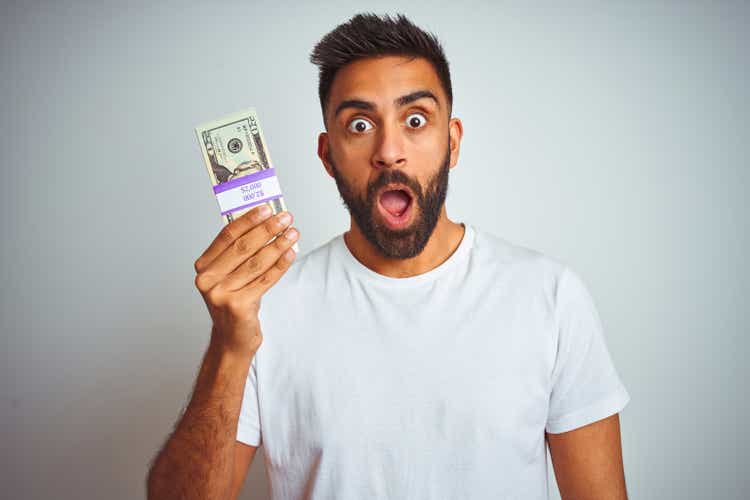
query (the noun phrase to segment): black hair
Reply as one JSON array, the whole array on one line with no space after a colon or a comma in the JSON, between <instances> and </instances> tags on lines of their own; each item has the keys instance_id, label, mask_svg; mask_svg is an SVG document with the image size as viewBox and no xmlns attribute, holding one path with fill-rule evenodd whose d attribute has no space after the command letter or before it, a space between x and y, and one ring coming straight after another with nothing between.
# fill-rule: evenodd
<instances>
[{"instance_id":1,"label":"black hair","mask_svg":"<svg viewBox=\"0 0 750 500\"><path fill-rule=\"evenodd\" d=\"M310 61L319 67L319 97L324 120L332 84L339 69L351 62L364 58L388 55L399 55L425 58L431 63L435 70L448 100L448 110L452 109L453 98L449 67L441 44L435 35L424 31L413 23L404 15L398 13L395 19L387 15L379 16L370 12L356 15L327 34L317 43L310 55Z\"/></svg>"}]
</instances>

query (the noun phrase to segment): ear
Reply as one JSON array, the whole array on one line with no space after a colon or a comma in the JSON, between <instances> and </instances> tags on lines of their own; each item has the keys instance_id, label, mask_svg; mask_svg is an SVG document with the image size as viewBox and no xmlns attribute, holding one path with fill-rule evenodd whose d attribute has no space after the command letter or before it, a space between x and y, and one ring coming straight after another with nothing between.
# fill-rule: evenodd
<instances>
[{"instance_id":1,"label":"ear","mask_svg":"<svg viewBox=\"0 0 750 500\"><path fill-rule=\"evenodd\" d=\"M334 177L330 163L327 159L330 152L329 147L328 139L329 139L327 132L321 132L318 137L318 143L317 154L324 166L329 176L333 178Z\"/></svg>"},{"instance_id":2,"label":"ear","mask_svg":"<svg viewBox=\"0 0 750 500\"><path fill-rule=\"evenodd\" d=\"M449 124L450 168L453 168L456 164L458 160L461 140L463 133L463 128L461 120L458 118L451 118Z\"/></svg>"}]
</instances>

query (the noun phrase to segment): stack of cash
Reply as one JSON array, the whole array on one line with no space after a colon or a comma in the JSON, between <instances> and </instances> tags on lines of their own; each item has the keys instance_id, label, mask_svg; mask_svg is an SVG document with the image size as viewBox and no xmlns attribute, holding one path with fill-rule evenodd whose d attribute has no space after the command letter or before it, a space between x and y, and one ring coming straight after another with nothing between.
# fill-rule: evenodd
<instances>
[{"instance_id":1,"label":"stack of cash","mask_svg":"<svg viewBox=\"0 0 750 500\"><path fill-rule=\"evenodd\" d=\"M276 173L254 108L249 108L198 126L195 129L208 173L225 225L229 223L260 204L266 204L271 207L274 214L287 210ZM299 246L296 241L292 248L299 254Z\"/></svg>"}]
</instances>

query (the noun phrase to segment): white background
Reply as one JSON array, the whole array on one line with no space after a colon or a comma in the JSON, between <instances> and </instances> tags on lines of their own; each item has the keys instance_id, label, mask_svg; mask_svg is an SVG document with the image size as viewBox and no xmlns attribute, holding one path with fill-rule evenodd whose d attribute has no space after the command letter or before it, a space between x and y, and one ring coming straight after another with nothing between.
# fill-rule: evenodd
<instances>
[{"instance_id":1,"label":"white background","mask_svg":"<svg viewBox=\"0 0 750 500\"><path fill-rule=\"evenodd\" d=\"M209 333L210 318L194 285L193 263L222 226L219 213L192 127L251 105L257 109L290 211L295 215L303 254L347 229L350 218L315 153L317 134L322 130L315 67L307 60L311 48L323 35L358 11L401 12L442 40L452 69L456 115L466 128L458 166L451 171L448 215L568 262L582 276L596 299L612 358L632 398L621 419L627 487L632 499L746 498L750 487L747 473L748 369L748 205L748 60L750 8L744 2L538 3L422 3L346 1L295 5L284 2L133 2L5 2L0 7L0 132L3 181L0 185L2 279L0 373L1 485L7 498L141 498L149 461L169 433L189 395ZM267 498L262 457L252 465L243 498ZM552 499L557 490L550 470Z\"/></svg>"}]
</instances>

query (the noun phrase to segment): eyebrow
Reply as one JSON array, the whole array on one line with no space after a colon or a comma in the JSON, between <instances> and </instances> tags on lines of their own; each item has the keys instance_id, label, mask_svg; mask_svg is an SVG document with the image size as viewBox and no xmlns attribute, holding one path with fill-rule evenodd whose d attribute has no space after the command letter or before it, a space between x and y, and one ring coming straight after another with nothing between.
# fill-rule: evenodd
<instances>
[{"instance_id":1,"label":"eyebrow","mask_svg":"<svg viewBox=\"0 0 750 500\"><path fill-rule=\"evenodd\" d=\"M433 99L438 107L439 108L440 104L436 96L431 92L427 90L420 90L401 96L394 100L394 104L400 107L425 97ZM334 117L338 116L341 111L348 108L367 110L371 111L376 109L375 103L359 99L349 99L341 102L336 108L334 115Z\"/></svg>"}]
</instances>

